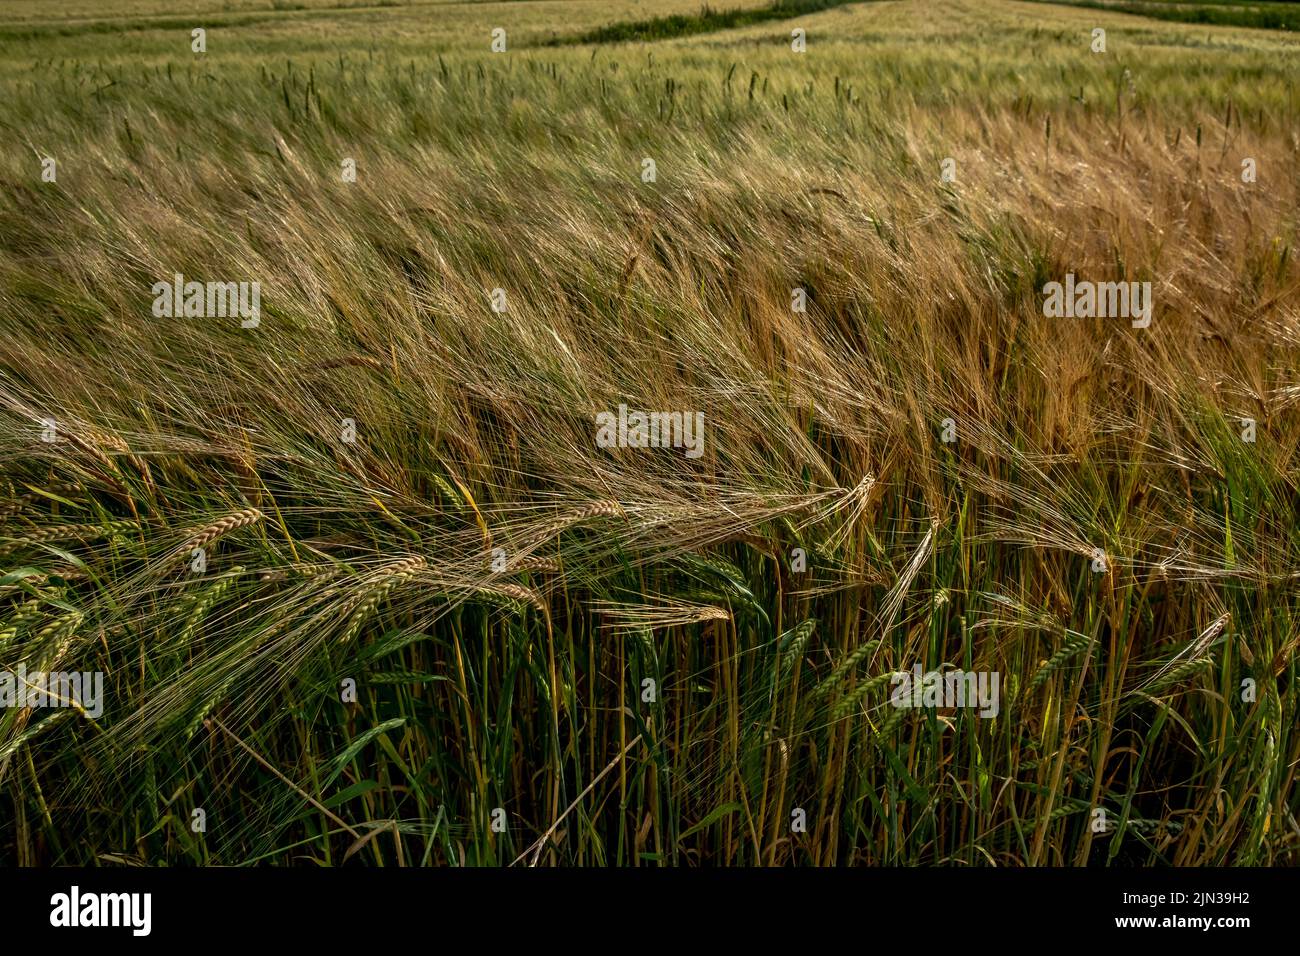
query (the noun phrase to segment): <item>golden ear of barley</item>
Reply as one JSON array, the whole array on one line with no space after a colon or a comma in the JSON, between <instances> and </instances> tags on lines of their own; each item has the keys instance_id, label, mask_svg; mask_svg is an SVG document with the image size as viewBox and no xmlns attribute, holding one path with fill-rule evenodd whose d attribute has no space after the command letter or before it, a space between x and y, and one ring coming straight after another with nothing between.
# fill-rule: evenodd
<instances>
[{"instance_id":1,"label":"golden ear of barley","mask_svg":"<svg viewBox=\"0 0 1300 956\"><path fill-rule=\"evenodd\" d=\"M99 430L89 425L81 425L76 428L79 433L72 435L73 440L86 442L109 449L115 452L127 452L129 448L125 441L114 435Z\"/></svg>"},{"instance_id":2,"label":"golden ear of barley","mask_svg":"<svg viewBox=\"0 0 1300 956\"><path fill-rule=\"evenodd\" d=\"M392 563L381 568L378 573L385 576L395 576L403 578L428 566L425 558L418 556L412 556Z\"/></svg>"},{"instance_id":3,"label":"golden ear of barley","mask_svg":"<svg viewBox=\"0 0 1300 956\"><path fill-rule=\"evenodd\" d=\"M558 573L562 570L559 560L542 557L525 557L512 562L508 566L511 571L527 571L551 573Z\"/></svg>"},{"instance_id":4,"label":"golden ear of barley","mask_svg":"<svg viewBox=\"0 0 1300 956\"><path fill-rule=\"evenodd\" d=\"M33 492L29 492L17 497L13 484L8 484L10 502L0 507L0 516L7 516L17 513L37 500L39 496ZM78 483L66 482L57 482L46 486L41 490L67 498L84 491L83 487Z\"/></svg>"},{"instance_id":5,"label":"golden ear of barley","mask_svg":"<svg viewBox=\"0 0 1300 956\"><path fill-rule=\"evenodd\" d=\"M265 516L258 509L250 508L227 516L205 527L178 549L178 554L186 554L211 542L230 532L262 520Z\"/></svg>"},{"instance_id":6,"label":"golden ear of barley","mask_svg":"<svg viewBox=\"0 0 1300 956\"><path fill-rule=\"evenodd\" d=\"M659 606L642 605L605 604L598 602L591 607L595 612L611 619L613 629L624 632L644 627L653 629L660 628L682 627L714 620L729 621L732 616L726 609L712 605L673 603Z\"/></svg>"},{"instance_id":7,"label":"golden ear of barley","mask_svg":"<svg viewBox=\"0 0 1300 956\"><path fill-rule=\"evenodd\" d=\"M73 433L68 435L70 442L90 455L106 469L111 475L120 478L125 476L111 457L102 451L101 444L116 453L128 452L128 447L121 441L99 433L87 427L83 427L84 435Z\"/></svg>"},{"instance_id":8,"label":"golden ear of barley","mask_svg":"<svg viewBox=\"0 0 1300 956\"><path fill-rule=\"evenodd\" d=\"M90 576L86 571L79 570L70 565L62 565L49 572L33 575L25 580L35 585L48 583L54 576L66 581L82 580Z\"/></svg>"},{"instance_id":9,"label":"golden ear of barley","mask_svg":"<svg viewBox=\"0 0 1300 956\"><path fill-rule=\"evenodd\" d=\"M545 613L546 606L540 595L536 591L522 586L506 583L498 583L485 586L480 591L498 594L519 602L530 604L540 612Z\"/></svg>"},{"instance_id":10,"label":"golden ear of barley","mask_svg":"<svg viewBox=\"0 0 1300 956\"><path fill-rule=\"evenodd\" d=\"M594 517L619 517L625 513L617 501L609 500L597 500L581 506L539 526L532 533L538 539L545 540L574 525Z\"/></svg>"},{"instance_id":11,"label":"golden ear of barley","mask_svg":"<svg viewBox=\"0 0 1300 956\"><path fill-rule=\"evenodd\" d=\"M1244 634L1239 633L1237 636L1237 650L1245 664L1249 667L1255 665L1255 657L1249 646Z\"/></svg>"},{"instance_id":12,"label":"golden ear of barley","mask_svg":"<svg viewBox=\"0 0 1300 956\"><path fill-rule=\"evenodd\" d=\"M383 599L394 587L428 565L427 561L418 555L392 563L382 568L377 573L383 579L367 593L356 606L338 643L344 645L351 642L360 631L366 620L375 610Z\"/></svg>"},{"instance_id":13,"label":"golden ear of barley","mask_svg":"<svg viewBox=\"0 0 1300 956\"><path fill-rule=\"evenodd\" d=\"M83 425L79 429L84 437L73 435L73 440L98 455L100 447L107 448L115 453L124 455L129 463L140 473L147 487L151 492L157 490L146 462L131 452L129 444L117 436L97 430L91 426Z\"/></svg>"},{"instance_id":14,"label":"golden ear of barley","mask_svg":"<svg viewBox=\"0 0 1300 956\"><path fill-rule=\"evenodd\" d=\"M7 517L18 513L35 500L36 496L30 493L15 497L13 494L11 485L10 496L10 501L0 507L0 517Z\"/></svg>"}]
</instances>

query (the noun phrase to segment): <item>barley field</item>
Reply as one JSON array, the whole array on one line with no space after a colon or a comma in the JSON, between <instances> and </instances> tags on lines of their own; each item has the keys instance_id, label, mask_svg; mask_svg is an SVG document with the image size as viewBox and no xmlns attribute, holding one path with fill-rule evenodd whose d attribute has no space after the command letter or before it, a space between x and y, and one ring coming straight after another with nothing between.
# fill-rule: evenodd
<instances>
[{"instance_id":1,"label":"barley field","mask_svg":"<svg viewBox=\"0 0 1300 956\"><path fill-rule=\"evenodd\" d=\"M0 36L0 672L0 862L10 865L652 866L1276 866L1300 863L1297 680L1300 663L1300 38L1287 30L1182 22L1113 9L1005 0L717 0L515 0L466 3L326 0L2 0ZM1047 288L1078 281L1146 289L1145 314L1050 314ZM900 675L979 675L981 702L898 698ZM80 694L34 700L22 690L45 674L85 675ZM655 412L657 445L629 424Z\"/></svg>"}]
</instances>

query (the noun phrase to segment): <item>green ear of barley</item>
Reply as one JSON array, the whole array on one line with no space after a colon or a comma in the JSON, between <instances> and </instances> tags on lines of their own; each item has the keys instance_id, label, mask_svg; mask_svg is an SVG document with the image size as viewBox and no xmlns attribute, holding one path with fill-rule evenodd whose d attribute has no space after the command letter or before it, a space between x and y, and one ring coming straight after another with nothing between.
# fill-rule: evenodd
<instances>
[{"instance_id":1,"label":"green ear of barley","mask_svg":"<svg viewBox=\"0 0 1300 956\"><path fill-rule=\"evenodd\" d=\"M399 631L395 633L391 632L382 639L374 642L358 655L358 659L363 662L371 662L393 653L419 641L431 639L430 635L419 631L410 632L406 631Z\"/></svg>"},{"instance_id":2,"label":"green ear of barley","mask_svg":"<svg viewBox=\"0 0 1300 956\"><path fill-rule=\"evenodd\" d=\"M62 709L54 712L47 718L27 728L14 739L0 747L0 770L6 763L26 742L50 729L65 719L73 715L75 711L68 709Z\"/></svg>"},{"instance_id":3,"label":"green ear of barley","mask_svg":"<svg viewBox=\"0 0 1300 956\"><path fill-rule=\"evenodd\" d=\"M1172 669L1151 684L1145 691L1154 697L1159 691L1182 683L1191 677L1211 667L1214 662L1212 658L1207 657L1191 660L1183 663Z\"/></svg>"},{"instance_id":4,"label":"green ear of barley","mask_svg":"<svg viewBox=\"0 0 1300 956\"><path fill-rule=\"evenodd\" d=\"M742 571L732 563L713 555L687 554L680 557L682 563L696 570L711 573L722 577L732 584L744 587L745 577Z\"/></svg>"},{"instance_id":5,"label":"green ear of barley","mask_svg":"<svg viewBox=\"0 0 1300 956\"><path fill-rule=\"evenodd\" d=\"M295 563L258 572L258 580L262 582L275 582L287 580L291 578L306 578L319 577L323 575L340 573L337 565L326 564Z\"/></svg>"},{"instance_id":6,"label":"green ear of barley","mask_svg":"<svg viewBox=\"0 0 1300 956\"><path fill-rule=\"evenodd\" d=\"M366 674L365 682L370 685L394 685L423 684L451 680L446 676L414 671L377 671Z\"/></svg>"},{"instance_id":7,"label":"green ear of barley","mask_svg":"<svg viewBox=\"0 0 1300 956\"><path fill-rule=\"evenodd\" d=\"M1086 635L1077 635L1067 642L1044 663L1034 675L1026 690L1026 695L1033 693L1048 679L1055 670L1062 666L1073 657L1093 644L1093 639Z\"/></svg>"},{"instance_id":8,"label":"green ear of barley","mask_svg":"<svg viewBox=\"0 0 1300 956\"><path fill-rule=\"evenodd\" d=\"M893 679L893 673L885 673L871 678L861 683L849 694L838 700L832 712L832 719L837 720L844 717L857 708L860 703L871 693L878 688L887 684Z\"/></svg>"},{"instance_id":9,"label":"green ear of barley","mask_svg":"<svg viewBox=\"0 0 1300 956\"><path fill-rule=\"evenodd\" d=\"M128 519L98 523L55 525L29 533L20 537L12 538L0 545L2 549L11 549L18 546L70 539L93 540L112 537L119 534L140 529L140 522Z\"/></svg>"},{"instance_id":10,"label":"green ear of barley","mask_svg":"<svg viewBox=\"0 0 1300 956\"><path fill-rule=\"evenodd\" d=\"M879 724L875 729L875 735L878 740L888 737L909 712L909 708L889 706L885 708L886 714Z\"/></svg>"},{"instance_id":11,"label":"green ear of barley","mask_svg":"<svg viewBox=\"0 0 1300 956\"><path fill-rule=\"evenodd\" d=\"M348 644L357 636L365 622L374 612L387 594L400 583L428 565L425 559L420 557L413 557L390 564L379 571L385 578L369 592L355 608L338 643L342 645Z\"/></svg>"},{"instance_id":12,"label":"green ear of barley","mask_svg":"<svg viewBox=\"0 0 1300 956\"><path fill-rule=\"evenodd\" d=\"M33 647L39 649L40 657L34 668L44 672L57 666L76 638L76 631L85 618L85 614L80 611L71 611L60 616L37 632L33 639Z\"/></svg>"},{"instance_id":13,"label":"green ear of barley","mask_svg":"<svg viewBox=\"0 0 1300 956\"><path fill-rule=\"evenodd\" d=\"M38 618L41 613L42 601L35 599L23 603L0 626L0 650L4 649L15 641L20 631L30 622Z\"/></svg>"},{"instance_id":14,"label":"green ear of barley","mask_svg":"<svg viewBox=\"0 0 1300 956\"><path fill-rule=\"evenodd\" d=\"M797 662L805 655L807 647L816 629L817 619L808 619L785 632L778 640L778 648L780 656L780 674L779 679L782 684L787 682Z\"/></svg>"},{"instance_id":15,"label":"green ear of barley","mask_svg":"<svg viewBox=\"0 0 1300 956\"><path fill-rule=\"evenodd\" d=\"M234 576L244 571L243 566L232 568L230 576L220 579L197 598L178 635L177 642L181 647L187 646L193 639L201 620L216 601L231 587L235 580Z\"/></svg>"},{"instance_id":16,"label":"green ear of barley","mask_svg":"<svg viewBox=\"0 0 1300 956\"><path fill-rule=\"evenodd\" d=\"M839 663L828 677L817 685L810 699L819 700L829 693L842 682L846 675L881 646L883 640L877 639L862 644Z\"/></svg>"},{"instance_id":17,"label":"green ear of barley","mask_svg":"<svg viewBox=\"0 0 1300 956\"><path fill-rule=\"evenodd\" d=\"M652 629L644 627L634 629L633 633L640 645L645 656L645 661L651 673L658 673L658 659L657 650L654 642Z\"/></svg>"},{"instance_id":18,"label":"green ear of barley","mask_svg":"<svg viewBox=\"0 0 1300 956\"><path fill-rule=\"evenodd\" d=\"M186 742L191 739L226 695L237 675L233 672L207 698L186 727L183 735Z\"/></svg>"},{"instance_id":19,"label":"green ear of barley","mask_svg":"<svg viewBox=\"0 0 1300 956\"><path fill-rule=\"evenodd\" d=\"M430 478L443 497L448 501L452 510L458 513L464 510L465 505L451 484L441 476L434 474Z\"/></svg>"}]
</instances>

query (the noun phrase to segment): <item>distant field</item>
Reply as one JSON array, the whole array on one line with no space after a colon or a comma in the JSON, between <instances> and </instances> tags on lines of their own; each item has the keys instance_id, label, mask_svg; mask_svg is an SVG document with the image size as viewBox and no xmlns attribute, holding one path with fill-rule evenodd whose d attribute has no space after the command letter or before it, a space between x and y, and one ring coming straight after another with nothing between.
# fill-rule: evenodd
<instances>
[{"instance_id":1,"label":"distant field","mask_svg":"<svg viewBox=\"0 0 1300 956\"><path fill-rule=\"evenodd\" d=\"M1275 2L1254 2L1250 0L1071 0L1072 5L1131 14L1163 20L1225 26L1236 26L1295 31L1300 28L1300 4L1295 0L1279 0Z\"/></svg>"},{"instance_id":2,"label":"distant field","mask_svg":"<svg viewBox=\"0 0 1300 956\"><path fill-rule=\"evenodd\" d=\"M1299 863L1300 295L1300 40L1288 32L1171 21L1215 10L1257 25L1290 4L1112 4L1107 9L1002 0L860 2L644 0L357 4L192 0L8 0L0 5L0 672L102 674L103 709L0 705L0 864L652 865L1293 865ZM998 677L996 714L942 701L895 707L897 675L940 671ZM1052 315L1047 289L1076 281L1150 288L1148 314ZM602 444L600 426L624 407L702 423L689 442ZM257 316L212 308L226 284L258 285Z\"/></svg>"}]
</instances>

